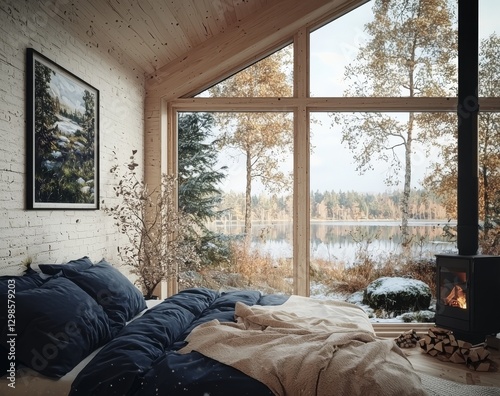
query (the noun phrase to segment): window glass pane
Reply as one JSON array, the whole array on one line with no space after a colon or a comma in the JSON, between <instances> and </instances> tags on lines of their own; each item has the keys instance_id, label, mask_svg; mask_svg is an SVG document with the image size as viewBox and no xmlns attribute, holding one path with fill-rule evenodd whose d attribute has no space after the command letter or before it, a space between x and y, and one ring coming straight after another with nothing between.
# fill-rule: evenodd
<instances>
[{"instance_id":1,"label":"window glass pane","mask_svg":"<svg viewBox=\"0 0 500 396\"><path fill-rule=\"evenodd\" d=\"M379 96L423 97L428 96L456 96L457 90L456 2L443 0L429 1L413 0L411 1L371 1L311 33L310 40L311 46L310 77L311 96Z\"/></svg>"},{"instance_id":2,"label":"window glass pane","mask_svg":"<svg viewBox=\"0 0 500 396\"><path fill-rule=\"evenodd\" d=\"M347 87L344 75L346 67L355 59L361 47L365 45L368 40L368 36L364 31L364 25L373 20L372 2L368 2L352 11L324 26L310 33L310 95L317 97L336 97L343 96Z\"/></svg>"},{"instance_id":3,"label":"window glass pane","mask_svg":"<svg viewBox=\"0 0 500 396\"><path fill-rule=\"evenodd\" d=\"M479 236L479 243L482 254L500 255L500 246L497 239L500 238L500 113L479 113L478 123L479 139L479 148L478 152L479 168L479 217L481 225Z\"/></svg>"},{"instance_id":4,"label":"window glass pane","mask_svg":"<svg viewBox=\"0 0 500 396\"><path fill-rule=\"evenodd\" d=\"M500 22L498 16L500 13L500 2L493 0L479 0L479 37L480 41L479 48L479 96L488 97L500 97Z\"/></svg>"},{"instance_id":5,"label":"window glass pane","mask_svg":"<svg viewBox=\"0 0 500 396\"><path fill-rule=\"evenodd\" d=\"M181 275L180 288L199 286L215 288L253 288L264 292L293 293L292 234L293 135L292 114L275 112L254 113L179 113L179 205L195 215L199 220L199 234L203 243L200 253L203 263L201 268L194 270L186 267Z\"/></svg>"},{"instance_id":6,"label":"window glass pane","mask_svg":"<svg viewBox=\"0 0 500 396\"><path fill-rule=\"evenodd\" d=\"M289 97L293 95L293 44L286 47L259 61L220 83L203 92L197 96L204 97Z\"/></svg>"},{"instance_id":7,"label":"window glass pane","mask_svg":"<svg viewBox=\"0 0 500 396\"><path fill-rule=\"evenodd\" d=\"M313 113L311 127L311 193L311 294L350 293L361 290L378 277L411 273L434 286L434 265L430 266L436 253L455 252L456 202L456 115L451 113L359 113ZM407 229L404 233L403 215L406 155L403 141L410 141L409 158L411 173L406 210ZM432 179L431 175L442 175L446 181Z\"/></svg>"}]
</instances>

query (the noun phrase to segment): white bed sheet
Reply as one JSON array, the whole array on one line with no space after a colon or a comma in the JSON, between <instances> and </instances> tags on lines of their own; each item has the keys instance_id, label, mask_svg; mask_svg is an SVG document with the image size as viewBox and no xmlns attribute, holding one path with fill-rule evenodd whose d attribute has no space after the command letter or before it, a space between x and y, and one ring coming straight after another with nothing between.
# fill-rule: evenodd
<instances>
[{"instance_id":1,"label":"white bed sheet","mask_svg":"<svg viewBox=\"0 0 500 396\"><path fill-rule=\"evenodd\" d=\"M44 376L29 368L25 367L20 368L16 373L15 389L9 386L10 380L5 376L0 379L0 394L6 395L23 396L68 396L73 381L81 370L87 365L102 347L94 351L83 360L72 370L64 376L58 379L54 379Z\"/></svg>"}]
</instances>

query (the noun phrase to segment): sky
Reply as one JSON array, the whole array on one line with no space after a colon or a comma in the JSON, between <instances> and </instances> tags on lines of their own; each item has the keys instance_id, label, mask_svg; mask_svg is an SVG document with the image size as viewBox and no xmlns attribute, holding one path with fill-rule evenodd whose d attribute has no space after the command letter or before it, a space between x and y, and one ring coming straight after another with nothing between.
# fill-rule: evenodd
<instances>
[{"instance_id":1,"label":"sky","mask_svg":"<svg viewBox=\"0 0 500 396\"><path fill-rule=\"evenodd\" d=\"M342 96L346 86L343 80L344 68L356 57L358 48L369 40L363 29L364 25L372 19L372 1L345 15L311 34L311 46L310 51L311 63L310 76L311 96ZM373 170L361 175L356 171L356 166L349 151L340 141L340 128L331 126L332 121L325 112L311 115L319 122L312 124L311 143L313 147L310 164L311 190L356 191L370 193L389 191L399 187L387 187L383 181L390 167L385 163L376 163ZM494 31L500 32L500 0L480 0L479 4L480 20L480 39L489 35ZM245 172L243 162L229 159L226 164L229 170L227 180L222 187L224 191L244 191ZM422 148L416 148L412 156L412 188L421 188L420 182L428 171L429 162ZM263 187L257 182L253 182L253 193L259 193ZM286 164L287 170L292 171L292 160L291 155ZM432 155L435 159L438 153L434 151ZM401 113L401 117L408 116Z\"/></svg>"},{"instance_id":2,"label":"sky","mask_svg":"<svg viewBox=\"0 0 500 396\"><path fill-rule=\"evenodd\" d=\"M84 92L84 87L75 79L70 80L66 74L56 71L55 75L52 75L51 79L50 86L56 96L60 98L62 104L66 106L72 110L76 110L83 114L85 112L85 108L83 100Z\"/></svg>"}]
</instances>

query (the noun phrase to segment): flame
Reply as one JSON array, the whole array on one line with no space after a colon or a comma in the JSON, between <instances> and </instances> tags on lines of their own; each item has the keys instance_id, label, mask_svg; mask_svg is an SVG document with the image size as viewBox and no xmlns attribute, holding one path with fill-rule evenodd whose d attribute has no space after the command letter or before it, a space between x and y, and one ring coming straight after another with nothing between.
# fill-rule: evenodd
<instances>
[{"instance_id":1,"label":"flame","mask_svg":"<svg viewBox=\"0 0 500 396\"><path fill-rule=\"evenodd\" d=\"M466 298L466 294L463 289L459 286L455 285L449 294L445 299L445 303L450 306L465 309L467 308Z\"/></svg>"}]
</instances>

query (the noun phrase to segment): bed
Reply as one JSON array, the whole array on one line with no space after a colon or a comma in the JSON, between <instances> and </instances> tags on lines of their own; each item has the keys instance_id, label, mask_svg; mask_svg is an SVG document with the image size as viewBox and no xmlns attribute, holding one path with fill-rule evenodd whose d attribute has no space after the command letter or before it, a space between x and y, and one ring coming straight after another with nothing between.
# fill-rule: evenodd
<instances>
[{"instance_id":1,"label":"bed","mask_svg":"<svg viewBox=\"0 0 500 396\"><path fill-rule=\"evenodd\" d=\"M338 301L321 301L298 296L264 295L254 290L217 291L201 288L187 289L163 301L146 301L136 287L115 268L104 260L95 264L86 257L61 265L38 265L40 271L29 270L24 276L0 278L0 296L4 309L0 311L3 362L0 389L10 395L135 395L380 395L427 395L418 375L393 341L376 337L368 317L358 306Z\"/></svg>"}]
</instances>

